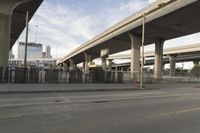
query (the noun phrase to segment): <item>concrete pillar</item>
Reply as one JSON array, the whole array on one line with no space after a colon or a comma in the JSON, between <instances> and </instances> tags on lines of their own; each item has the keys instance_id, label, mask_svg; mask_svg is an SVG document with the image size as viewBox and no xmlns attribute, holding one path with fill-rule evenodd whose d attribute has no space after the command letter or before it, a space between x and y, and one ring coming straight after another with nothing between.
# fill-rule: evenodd
<instances>
[{"instance_id":1,"label":"concrete pillar","mask_svg":"<svg viewBox=\"0 0 200 133\"><path fill-rule=\"evenodd\" d=\"M112 71L112 67L113 61L112 63L113 59L108 59L109 64L108 65L108 71L112 72L110 71Z\"/></svg>"},{"instance_id":2,"label":"concrete pillar","mask_svg":"<svg viewBox=\"0 0 200 133\"><path fill-rule=\"evenodd\" d=\"M67 63L63 63L63 71L66 72L68 68L67 65Z\"/></svg>"},{"instance_id":3,"label":"concrete pillar","mask_svg":"<svg viewBox=\"0 0 200 133\"><path fill-rule=\"evenodd\" d=\"M83 64L83 70L84 68L83 72L84 70L83 78L83 82L88 82L89 78L89 64L91 61L91 55L85 52L84 54L85 58L85 62Z\"/></svg>"},{"instance_id":4,"label":"concrete pillar","mask_svg":"<svg viewBox=\"0 0 200 133\"><path fill-rule=\"evenodd\" d=\"M84 65L84 72L85 74L89 74L89 64L91 61L91 55L86 53L84 53L85 58L85 62L83 63Z\"/></svg>"},{"instance_id":5,"label":"concrete pillar","mask_svg":"<svg viewBox=\"0 0 200 133\"><path fill-rule=\"evenodd\" d=\"M85 73L85 62L83 62L82 66L83 64L82 68L82 72Z\"/></svg>"},{"instance_id":6,"label":"concrete pillar","mask_svg":"<svg viewBox=\"0 0 200 133\"><path fill-rule=\"evenodd\" d=\"M162 61L163 57L163 47L164 41L162 40L156 40L155 45L155 59L154 63L155 61L154 68L154 77L155 79L159 79L162 78L162 71L163 65Z\"/></svg>"},{"instance_id":7,"label":"concrete pillar","mask_svg":"<svg viewBox=\"0 0 200 133\"><path fill-rule=\"evenodd\" d=\"M169 55L170 65L170 76L174 76L175 74L176 63L176 59L177 55Z\"/></svg>"},{"instance_id":8,"label":"concrete pillar","mask_svg":"<svg viewBox=\"0 0 200 133\"><path fill-rule=\"evenodd\" d=\"M138 82L140 78L140 54L141 38L131 34L129 34L131 41L131 79L136 82Z\"/></svg>"},{"instance_id":9,"label":"concrete pillar","mask_svg":"<svg viewBox=\"0 0 200 133\"><path fill-rule=\"evenodd\" d=\"M115 69L115 81L117 84L118 80L118 68L116 64Z\"/></svg>"},{"instance_id":10,"label":"concrete pillar","mask_svg":"<svg viewBox=\"0 0 200 133\"><path fill-rule=\"evenodd\" d=\"M27 1L28 0L1 0L0 3L0 67L4 68L3 69L1 77L4 78L5 74L5 71L6 67L8 64L9 51L10 43L12 40L10 39L11 37L11 18L13 10L20 4L21 4Z\"/></svg>"},{"instance_id":11,"label":"concrete pillar","mask_svg":"<svg viewBox=\"0 0 200 133\"><path fill-rule=\"evenodd\" d=\"M102 66L103 70L105 70L106 72L107 68L106 58L101 58L102 60Z\"/></svg>"},{"instance_id":12,"label":"concrete pillar","mask_svg":"<svg viewBox=\"0 0 200 133\"><path fill-rule=\"evenodd\" d=\"M70 60L70 65L69 70L71 71L75 69L74 64L74 60L70 59L69 62Z\"/></svg>"}]
</instances>

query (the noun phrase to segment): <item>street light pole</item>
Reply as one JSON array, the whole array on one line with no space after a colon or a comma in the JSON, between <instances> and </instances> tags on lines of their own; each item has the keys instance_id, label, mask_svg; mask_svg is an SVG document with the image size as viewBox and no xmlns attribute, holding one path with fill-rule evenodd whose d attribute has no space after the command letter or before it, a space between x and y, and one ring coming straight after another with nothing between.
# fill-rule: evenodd
<instances>
[{"instance_id":1,"label":"street light pole","mask_svg":"<svg viewBox=\"0 0 200 133\"><path fill-rule=\"evenodd\" d=\"M144 59L144 45L145 31L145 20L146 18L144 13L143 15L143 19L142 32L142 52L141 65L141 70L140 83L140 87L141 89L145 86L143 86L143 81L144 77L143 73Z\"/></svg>"},{"instance_id":2,"label":"street light pole","mask_svg":"<svg viewBox=\"0 0 200 133\"><path fill-rule=\"evenodd\" d=\"M25 47L24 60L24 81L26 81L26 75L27 61L27 50L28 36L28 24L29 16L29 12L27 12L26 15L26 29L25 42Z\"/></svg>"}]
</instances>

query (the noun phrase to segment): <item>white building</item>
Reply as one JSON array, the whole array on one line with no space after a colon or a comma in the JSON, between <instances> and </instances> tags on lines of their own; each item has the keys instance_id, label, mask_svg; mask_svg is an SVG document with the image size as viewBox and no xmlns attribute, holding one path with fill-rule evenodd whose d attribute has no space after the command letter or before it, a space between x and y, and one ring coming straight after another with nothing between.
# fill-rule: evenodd
<instances>
[{"instance_id":1,"label":"white building","mask_svg":"<svg viewBox=\"0 0 200 133\"><path fill-rule=\"evenodd\" d=\"M36 43L28 43L27 46L27 59L31 59L42 58L42 53L43 51L42 44ZM19 42L18 49L18 59L24 59L25 51L25 43L23 42Z\"/></svg>"},{"instance_id":2,"label":"white building","mask_svg":"<svg viewBox=\"0 0 200 133\"><path fill-rule=\"evenodd\" d=\"M51 53L51 48L49 44L47 47L46 45L46 58L52 58Z\"/></svg>"}]
</instances>

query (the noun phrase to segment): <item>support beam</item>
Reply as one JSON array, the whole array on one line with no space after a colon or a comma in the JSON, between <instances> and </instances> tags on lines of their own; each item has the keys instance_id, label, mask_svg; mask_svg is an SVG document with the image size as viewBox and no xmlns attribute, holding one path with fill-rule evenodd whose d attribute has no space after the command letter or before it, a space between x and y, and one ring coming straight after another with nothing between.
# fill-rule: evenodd
<instances>
[{"instance_id":1,"label":"support beam","mask_svg":"<svg viewBox=\"0 0 200 133\"><path fill-rule=\"evenodd\" d=\"M176 59L177 55L167 55L169 56L170 64L170 76L174 76L175 74L176 63Z\"/></svg>"},{"instance_id":2,"label":"support beam","mask_svg":"<svg viewBox=\"0 0 200 133\"><path fill-rule=\"evenodd\" d=\"M142 42L141 37L136 36L132 34L129 34L129 35L131 42L131 78L134 82L138 82L140 78L139 74L140 76L140 50L141 40Z\"/></svg>"},{"instance_id":3,"label":"support beam","mask_svg":"<svg viewBox=\"0 0 200 133\"><path fill-rule=\"evenodd\" d=\"M155 59L154 64L155 62L154 67L154 78L157 79L161 79L162 77L162 73L163 63L162 58L163 60L163 47L164 41L160 39L158 39L157 41L156 39L155 46Z\"/></svg>"}]
</instances>

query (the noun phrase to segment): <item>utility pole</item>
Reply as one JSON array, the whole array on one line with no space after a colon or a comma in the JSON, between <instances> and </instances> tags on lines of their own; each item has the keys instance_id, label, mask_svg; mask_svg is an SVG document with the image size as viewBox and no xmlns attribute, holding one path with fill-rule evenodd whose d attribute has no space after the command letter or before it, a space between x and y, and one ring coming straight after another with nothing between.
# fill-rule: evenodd
<instances>
[{"instance_id":1,"label":"utility pole","mask_svg":"<svg viewBox=\"0 0 200 133\"><path fill-rule=\"evenodd\" d=\"M143 73L144 59L144 45L145 31L145 21L146 17L145 16L145 12L143 15L143 19L142 32L142 54L141 65L141 69L140 82L140 88L142 89L144 87L143 84L144 74Z\"/></svg>"},{"instance_id":2,"label":"utility pole","mask_svg":"<svg viewBox=\"0 0 200 133\"><path fill-rule=\"evenodd\" d=\"M37 32L39 25L36 25L36 29L35 38L35 45L37 42Z\"/></svg>"},{"instance_id":3,"label":"utility pole","mask_svg":"<svg viewBox=\"0 0 200 133\"><path fill-rule=\"evenodd\" d=\"M24 61L24 81L26 81L26 76L27 62L27 50L28 36L28 27L29 29L28 24L29 16L29 12L27 12L26 15L26 29L25 42L25 48Z\"/></svg>"},{"instance_id":4,"label":"utility pole","mask_svg":"<svg viewBox=\"0 0 200 133\"><path fill-rule=\"evenodd\" d=\"M34 25L36 26L35 37L35 47L37 43L37 33L38 25ZM34 58L36 61L36 50L34 50Z\"/></svg>"}]
</instances>

